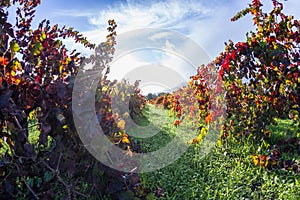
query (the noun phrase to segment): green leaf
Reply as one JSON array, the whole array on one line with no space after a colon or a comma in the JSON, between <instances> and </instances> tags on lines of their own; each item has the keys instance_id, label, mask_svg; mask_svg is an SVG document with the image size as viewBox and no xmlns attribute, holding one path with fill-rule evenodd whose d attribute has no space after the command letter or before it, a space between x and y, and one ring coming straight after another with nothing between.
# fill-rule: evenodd
<instances>
[{"instance_id":1,"label":"green leaf","mask_svg":"<svg viewBox=\"0 0 300 200\"><path fill-rule=\"evenodd\" d=\"M31 187L33 187L34 183L34 179L33 178L29 178L27 182L27 184Z\"/></svg>"},{"instance_id":2,"label":"green leaf","mask_svg":"<svg viewBox=\"0 0 300 200\"><path fill-rule=\"evenodd\" d=\"M42 48L42 44L43 43L39 42L35 44L33 49L33 53L32 51L33 55L35 55L35 56L41 53L39 52L41 51L43 47Z\"/></svg>"},{"instance_id":3,"label":"green leaf","mask_svg":"<svg viewBox=\"0 0 300 200\"><path fill-rule=\"evenodd\" d=\"M53 175L53 173L48 171L46 173L45 171L44 178L46 182L48 182L52 179Z\"/></svg>"},{"instance_id":4,"label":"green leaf","mask_svg":"<svg viewBox=\"0 0 300 200\"><path fill-rule=\"evenodd\" d=\"M10 44L10 49L12 54L15 55L15 53L19 52L20 50L20 48L16 41L11 41Z\"/></svg>"},{"instance_id":5,"label":"green leaf","mask_svg":"<svg viewBox=\"0 0 300 200\"><path fill-rule=\"evenodd\" d=\"M42 183L42 179L40 178L41 177L37 178L37 187L40 187Z\"/></svg>"}]
</instances>

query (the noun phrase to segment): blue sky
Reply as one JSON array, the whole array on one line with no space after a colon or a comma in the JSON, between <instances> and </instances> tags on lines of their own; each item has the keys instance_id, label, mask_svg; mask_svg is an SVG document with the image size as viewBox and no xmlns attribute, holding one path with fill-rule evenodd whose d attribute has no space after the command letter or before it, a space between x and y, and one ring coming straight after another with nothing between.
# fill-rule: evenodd
<instances>
[{"instance_id":1,"label":"blue sky","mask_svg":"<svg viewBox=\"0 0 300 200\"><path fill-rule=\"evenodd\" d=\"M246 17L236 22L230 22L230 18L237 12L246 7L252 0L233 0L229 1L221 0L151 0L147 1L143 0L42 0L42 4L37 8L37 14L36 23L45 18L50 19L53 24L58 23L73 27L89 36L93 40L97 42L94 32L99 33L99 39L103 38L107 24L107 19L115 19L118 24L118 33L130 30L147 27L156 28L165 28L178 31L194 40L205 48L212 57L217 56L224 48L224 42L230 38L235 41L244 40L246 32L252 28L251 17ZM285 13L299 17L299 13L296 8L300 8L300 0L289 0L284 3L285 9ZM261 0L267 9L270 8L271 0Z\"/></svg>"},{"instance_id":2,"label":"blue sky","mask_svg":"<svg viewBox=\"0 0 300 200\"><path fill-rule=\"evenodd\" d=\"M254 28L250 15L236 22L231 22L230 19L239 11L246 7L252 0L233 0L229 1L221 0L151 0L147 1L143 0L118 0L114 1L108 0L42 0L42 4L37 9L36 18L34 22L36 25L43 19L49 19L52 24L57 24L73 27L83 33L90 40L95 43L99 43L105 39L107 23L108 19L115 19L118 25L117 33L120 34L141 28L156 28L176 31L193 40L205 50L211 59L214 59L218 54L224 50L224 42L230 39L236 42L245 40L245 33ZM289 15L294 15L296 19L300 19L298 8L300 8L300 0L289 0L284 2L284 12ZM129 62L131 66L149 63L149 55L148 60L142 59L140 55L129 55L125 60L128 65ZM119 72L125 73L126 69L120 66L112 67L112 74L116 71L115 79L123 75ZM171 58L167 58L160 55L154 55L153 59L163 60L162 63L170 62L174 65ZM270 10L272 4L272 0L262 0L266 11ZM194 73L181 66L181 70L187 78ZM67 41L70 47L82 50L81 46ZM161 46L165 46L169 41L166 40ZM180 44L170 44L177 46ZM128 43L135 41L128 41Z\"/></svg>"}]
</instances>

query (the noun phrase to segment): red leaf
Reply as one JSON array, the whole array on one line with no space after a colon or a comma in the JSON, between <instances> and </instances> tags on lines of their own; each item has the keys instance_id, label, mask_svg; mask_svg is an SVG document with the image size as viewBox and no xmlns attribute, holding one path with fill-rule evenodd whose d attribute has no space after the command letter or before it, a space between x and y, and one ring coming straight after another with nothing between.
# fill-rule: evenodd
<instances>
[{"instance_id":1,"label":"red leaf","mask_svg":"<svg viewBox=\"0 0 300 200\"><path fill-rule=\"evenodd\" d=\"M8 63L8 59L6 57L2 56L0 56L0 65L6 66Z\"/></svg>"}]
</instances>

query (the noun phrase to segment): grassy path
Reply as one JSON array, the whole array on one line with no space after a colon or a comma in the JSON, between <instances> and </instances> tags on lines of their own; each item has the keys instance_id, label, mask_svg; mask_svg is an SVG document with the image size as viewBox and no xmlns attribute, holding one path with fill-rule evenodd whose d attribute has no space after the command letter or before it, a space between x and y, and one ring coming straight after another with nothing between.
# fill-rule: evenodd
<instances>
[{"instance_id":1,"label":"grassy path","mask_svg":"<svg viewBox=\"0 0 300 200\"><path fill-rule=\"evenodd\" d=\"M270 172L261 167L257 167L253 165L251 155L257 150L258 145L249 140L248 142L242 145L230 138L227 143L219 147L212 148L210 152L203 157L201 149L201 144L191 145L185 153L177 160L167 167L152 172L140 174L142 181L145 187L155 191L157 187L162 187L164 196L161 199L176 199L180 200L189 199L271 199L282 199L295 200L300 199L300 175L292 172L280 170ZM174 118L168 116L168 112L152 107L146 113L147 119L139 120L139 124L146 124L150 123L161 125L161 131L157 134L149 138L139 139L142 151L145 152L153 151L163 146L175 136L177 130L173 125ZM154 198L153 194L149 199Z\"/></svg>"},{"instance_id":2,"label":"grassy path","mask_svg":"<svg viewBox=\"0 0 300 200\"><path fill-rule=\"evenodd\" d=\"M142 129L134 127L127 127L127 131L131 136L132 133L138 137L134 138L141 143L141 148L143 152L151 152L161 148L165 146L169 142L177 136L180 136L181 141L187 143L192 138L197 137L197 133L194 131L182 126L176 127L172 123L178 118L171 116L170 111L157 108L156 109L153 105L149 105L144 113L145 118L141 119L140 118L136 120L136 123L141 126ZM140 138L141 134L146 138ZM153 126L148 125L152 124Z\"/></svg>"}]
</instances>

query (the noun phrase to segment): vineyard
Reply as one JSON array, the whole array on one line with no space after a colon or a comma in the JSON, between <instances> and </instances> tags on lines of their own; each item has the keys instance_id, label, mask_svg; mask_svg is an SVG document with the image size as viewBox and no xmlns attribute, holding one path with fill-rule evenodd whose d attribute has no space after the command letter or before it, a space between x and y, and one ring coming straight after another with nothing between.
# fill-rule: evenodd
<instances>
[{"instance_id":1,"label":"vineyard","mask_svg":"<svg viewBox=\"0 0 300 200\"><path fill-rule=\"evenodd\" d=\"M99 44L94 44L75 29L51 24L49 20L43 20L38 27L31 26L41 0L5 0L0 3L0 199L120 199L124 200L143 199L300 199L300 191L300 21L283 13L283 2L273 0L273 9L268 13L263 12L263 6L259 0L253 0L248 7L236 14L231 20L235 21L250 14L256 29L247 33L245 41L225 43L225 50L210 63L199 63L199 67L191 77L187 85L168 93L142 96L139 80L132 84L125 80L112 80L108 78L117 43L117 23L113 20L108 21L106 38ZM172 140L176 141L171 145L169 154L160 154L159 163L176 158L165 166L154 166L152 171L145 160L133 159L138 155L150 153L163 148ZM99 134L91 123L93 115L103 135L110 143L109 149L117 148L122 153L108 154L98 142ZM91 56L84 56L76 50L69 51L64 43L67 38L94 52ZM8 19L10 6L16 7L16 24L11 24ZM147 138L141 136L151 134L155 129L157 133ZM105 156L106 162L101 162L101 153ZM160 129L142 128L151 125Z\"/></svg>"}]
</instances>

